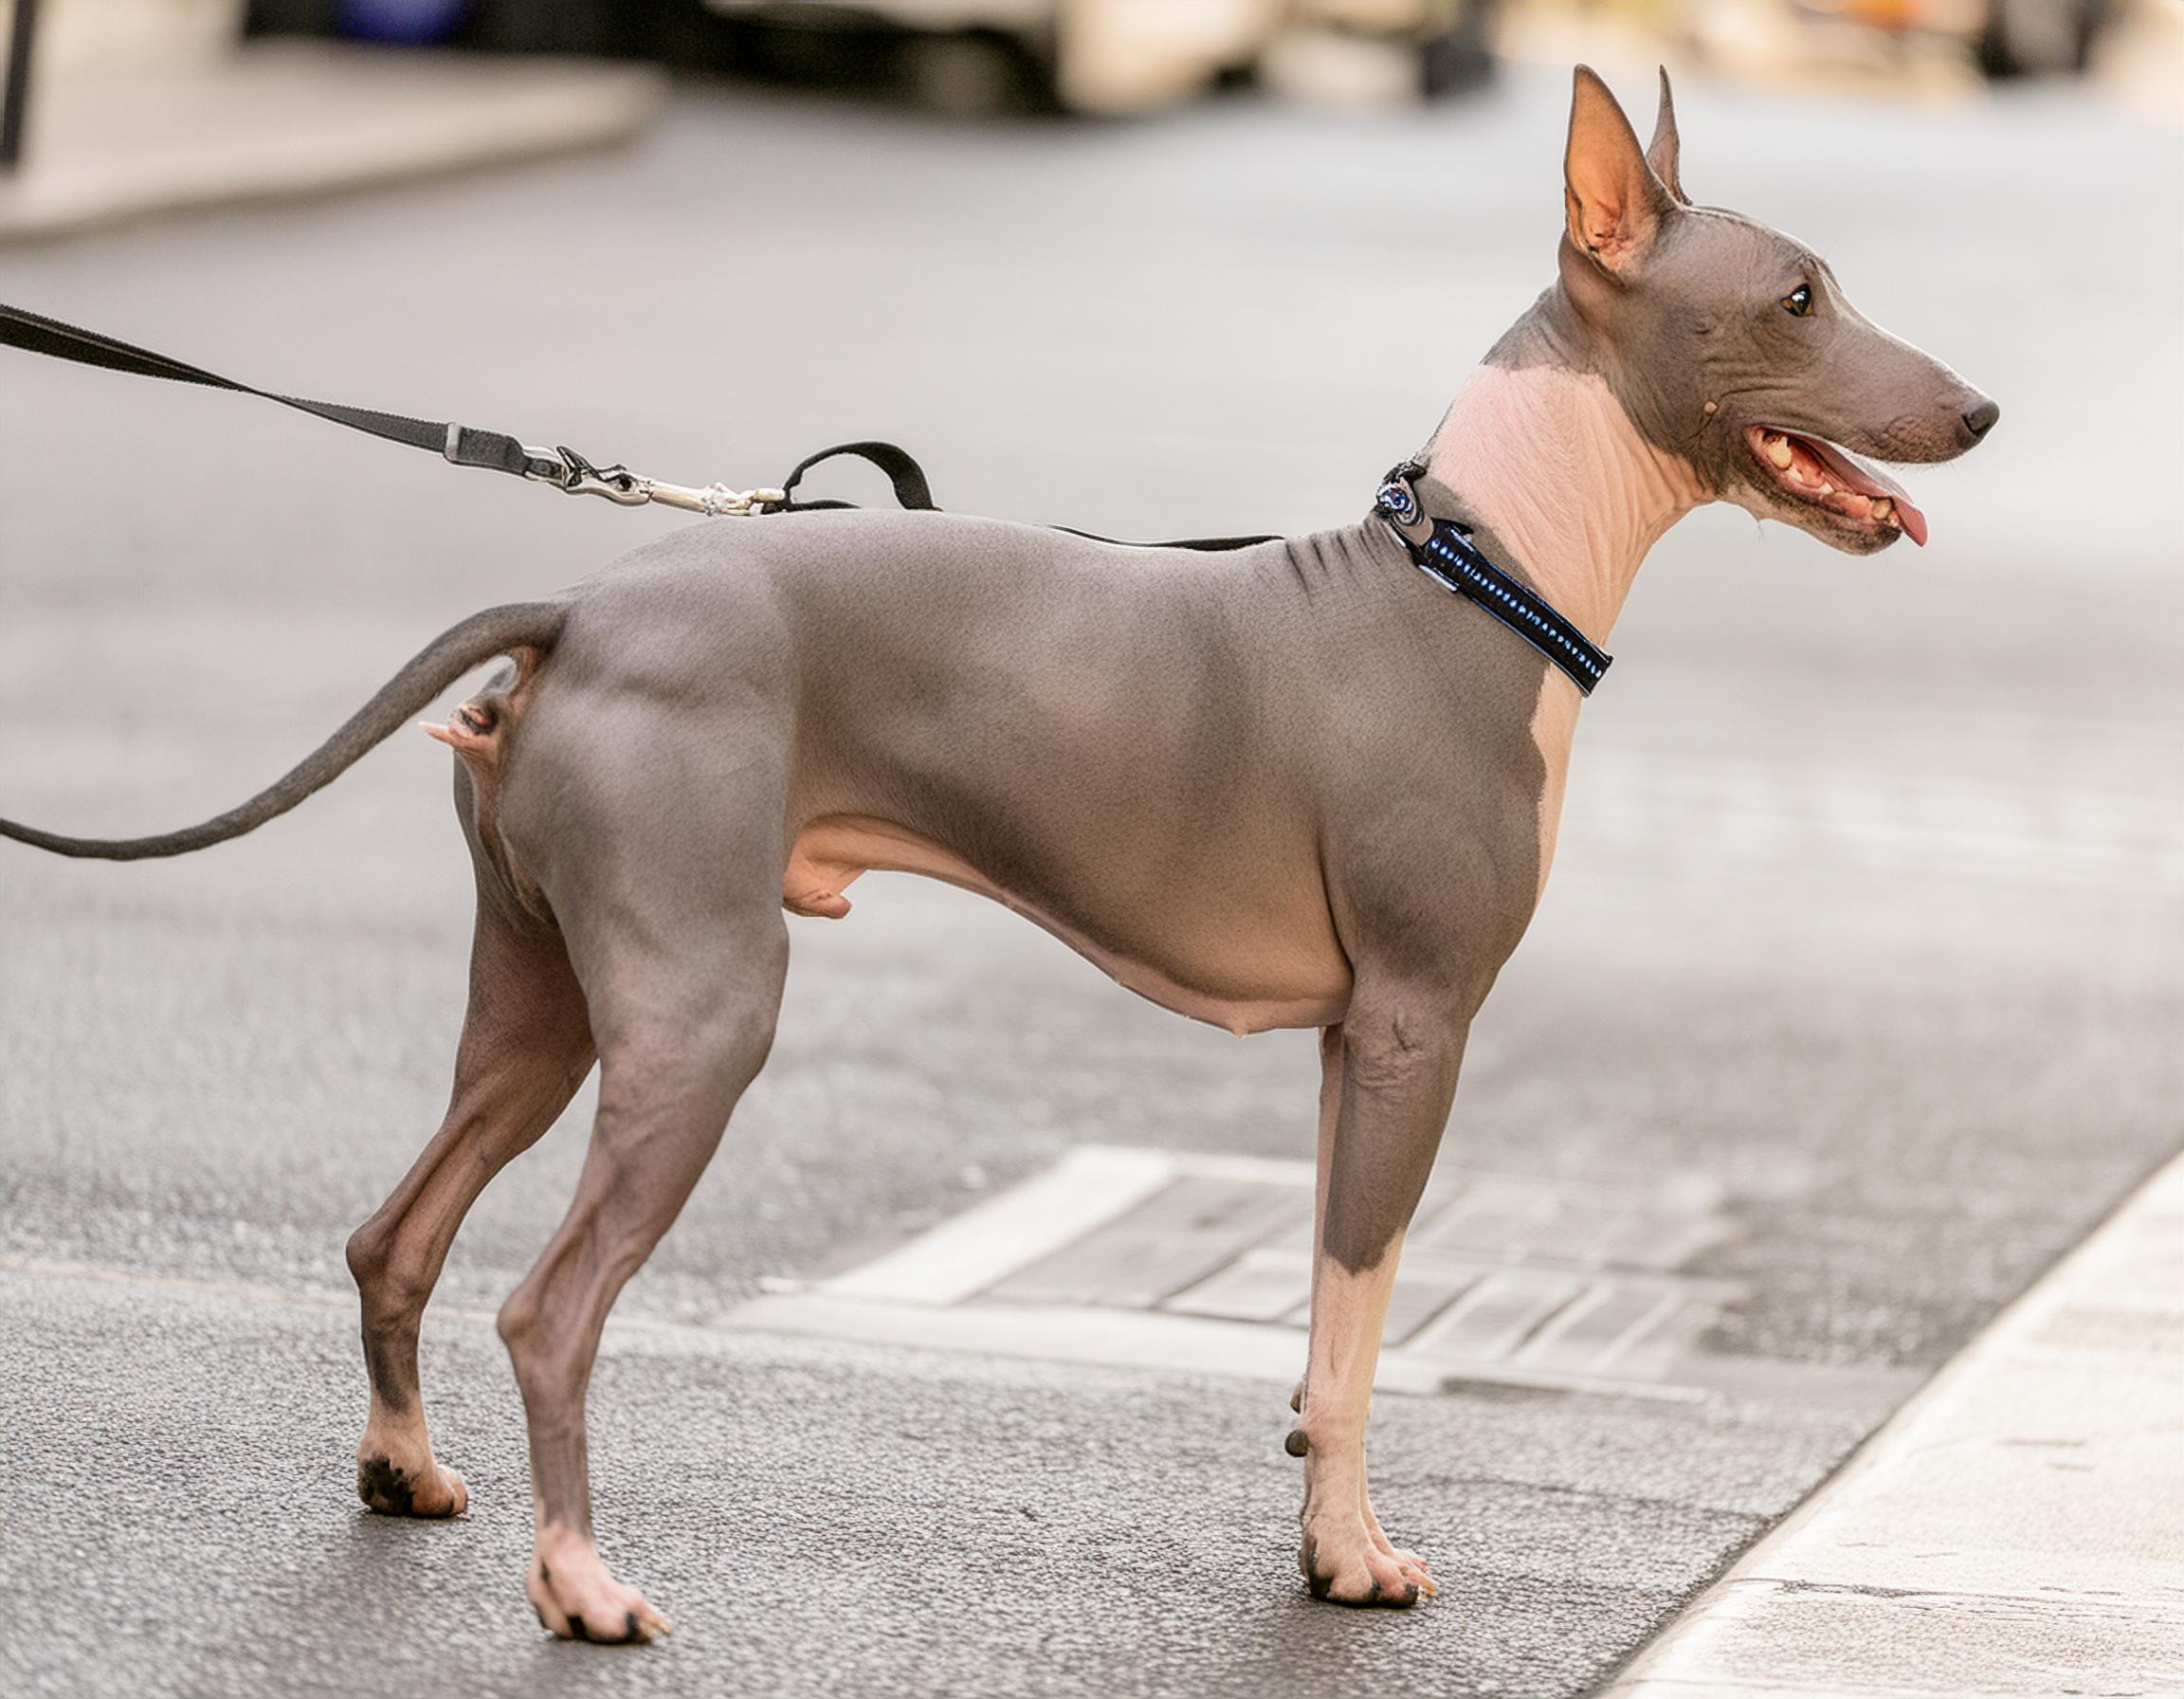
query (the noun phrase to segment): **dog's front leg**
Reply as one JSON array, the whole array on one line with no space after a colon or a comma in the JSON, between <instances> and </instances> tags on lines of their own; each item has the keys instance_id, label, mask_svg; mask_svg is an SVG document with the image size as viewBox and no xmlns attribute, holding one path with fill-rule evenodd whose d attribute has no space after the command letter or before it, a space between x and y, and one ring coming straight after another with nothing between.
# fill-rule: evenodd
<instances>
[{"instance_id":1,"label":"dog's front leg","mask_svg":"<svg viewBox=\"0 0 2184 1699\"><path fill-rule=\"evenodd\" d=\"M1316 1597L1351 1604L1406 1606L1435 1587L1423 1562L1387 1543L1372 1511L1365 1479L1364 1436L1382 1328L1404 1233L1425 1183L1450 1109L1465 1029L1425 1000L1358 998L1343 1026L1323 1034L1318 1225L1307 1367L1292 1450L1302 1449L1307 1471L1300 1566Z\"/></svg>"}]
</instances>

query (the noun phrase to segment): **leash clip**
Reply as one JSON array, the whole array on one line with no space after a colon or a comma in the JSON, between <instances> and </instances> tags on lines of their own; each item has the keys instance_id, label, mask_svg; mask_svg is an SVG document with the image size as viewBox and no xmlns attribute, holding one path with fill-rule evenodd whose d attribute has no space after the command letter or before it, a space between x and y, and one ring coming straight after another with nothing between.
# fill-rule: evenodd
<instances>
[{"instance_id":1,"label":"leash clip","mask_svg":"<svg viewBox=\"0 0 2184 1699\"><path fill-rule=\"evenodd\" d=\"M738 491L718 482L699 489L635 475L620 463L600 468L572 448L560 445L550 455L542 450L525 448L532 466L524 475L553 484L566 494L597 496L619 505L635 506L654 502L710 517L740 517L777 506L788 500L784 491L768 487Z\"/></svg>"},{"instance_id":2,"label":"leash clip","mask_svg":"<svg viewBox=\"0 0 2184 1699\"><path fill-rule=\"evenodd\" d=\"M641 478L640 484L648 500L712 517L741 517L773 509L787 501L787 494L780 489L763 488L737 491L719 483L696 489Z\"/></svg>"},{"instance_id":3,"label":"leash clip","mask_svg":"<svg viewBox=\"0 0 2184 1699\"><path fill-rule=\"evenodd\" d=\"M641 505L652 499L644 481L620 464L603 467L595 466L574 449L559 445L550 456L537 449L524 450L537 470L525 474L553 484L564 493L574 495L595 495L621 505Z\"/></svg>"}]
</instances>

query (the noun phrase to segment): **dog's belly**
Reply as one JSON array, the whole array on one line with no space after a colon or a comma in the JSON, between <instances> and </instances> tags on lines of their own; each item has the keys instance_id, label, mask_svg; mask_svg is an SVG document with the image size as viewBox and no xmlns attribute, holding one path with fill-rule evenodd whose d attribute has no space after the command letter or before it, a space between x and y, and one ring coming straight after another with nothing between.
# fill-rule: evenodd
<instances>
[{"instance_id":1,"label":"dog's belly","mask_svg":"<svg viewBox=\"0 0 2184 1699\"><path fill-rule=\"evenodd\" d=\"M835 814L810 821L796 835L784 874L783 904L793 913L838 920L850 911L843 889L867 870L901 871L931 877L994 900L1029 919L1095 963L1121 985L1175 1013L1243 1034L1281 1028L1326 1026L1343 1018L1351 992L1351 969L1323 914L1278 936L1183 947L1194 983L1091 941L1077 928L1003 888L949 849L889 822L864 816Z\"/></svg>"}]
</instances>

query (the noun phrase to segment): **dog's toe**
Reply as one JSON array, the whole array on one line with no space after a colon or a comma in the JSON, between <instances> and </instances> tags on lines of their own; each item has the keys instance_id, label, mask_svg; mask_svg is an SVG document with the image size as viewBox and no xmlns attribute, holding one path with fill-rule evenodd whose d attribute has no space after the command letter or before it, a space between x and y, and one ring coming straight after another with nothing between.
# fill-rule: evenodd
<instances>
[{"instance_id":1,"label":"dog's toe","mask_svg":"<svg viewBox=\"0 0 2184 1699\"><path fill-rule=\"evenodd\" d=\"M672 1624L634 1589L617 1580L591 1547L572 1544L557 1550L552 1565L536 1559L526 1577L525 1591L541 1624L556 1637L600 1644L636 1644L673 1633Z\"/></svg>"},{"instance_id":2,"label":"dog's toe","mask_svg":"<svg viewBox=\"0 0 2184 1699\"><path fill-rule=\"evenodd\" d=\"M1306 1539L1299 1563L1313 1599L1360 1608L1408 1609L1437 1591L1421 1565L1402 1563L1393 1554L1380 1550L1361 1525L1356 1530Z\"/></svg>"}]
</instances>

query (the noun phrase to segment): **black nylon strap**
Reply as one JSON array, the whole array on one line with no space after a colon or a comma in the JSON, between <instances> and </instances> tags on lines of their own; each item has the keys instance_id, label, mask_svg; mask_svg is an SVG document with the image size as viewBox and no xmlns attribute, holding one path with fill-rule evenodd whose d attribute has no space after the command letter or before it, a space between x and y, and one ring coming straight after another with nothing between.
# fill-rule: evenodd
<instances>
[{"instance_id":1,"label":"black nylon strap","mask_svg":"<svg viewBox=\"0 0 2184 1699\"><path fill-rule=\"evenodd\" d=\"M875 466L889 479L899 504L906 510L937 511L924 472L913 457L896 445L878 441L859 441L825 448L801 460L779 485L784 501L764 505L765 512L784 512L853 508L854 502L828 499L797 502L793 494L807 472L827 460L842 456L861 458Z\"/></svg>"},{"instance_id":2,"label":"black nylon strap","mask_svg":"<svg viewBox=\"0 0 2184 1699\"><path fill-rule=\"evenodd\" d=\"M794 493L807 472L827 460L843 456L864 459L889 477L899 505L909 511L937 511L925 474L915 459L898 446L879 441L861 441L826 448L800 461L779 486L786 500L764 506L769 513L853 508L856 503L831 499L797 501ZM1279 539L1271 536L1195 539L1146 543L1115 539L1067 526L1056 525L1048 528L1088 539L1131 547L1177 548L1210 552L1227 551Z\"/></svg>"},{"instance_id":3,"label":"black nylon strap","mask_svg":"<svg viewBox=\"0 0 2184 1699\"><path fill-rule=\"evenodd\" d=\"M1415 462L1406 462L1390 472L1376 492L1375 508L1407 550L1414 565L1454 594L1469 599L1533 646L1589 696L1613 661L1542 596L1495 565L1472 541L1469 528L1452 520L1427 517L1410 484L1426 470ZM1412 537L1408 528L1423 522L1431 526L1423 541Z\"/></svg>"},{"instance_id":4,"label":"black nylon strap","mask_svg":"<svg viewBox=\"0 0 2184 1699\"><path fill-rule=\"evenodd\" d=\"M154 352L32 312L0 303L0 344L82 364L257 396L389 441L432 451L458 465L482 467L518 475L557 476L561 468L555 460L535 461L517 439L501 433L287 395L256 388Z\"/></svg>"},{"instance_id":5,"label":"black nylon strap","mask_svg":"<svg viewBox=\"0 0 2184 1699\"><path fill-rule=\"evenodd\" d=\"M1225 552L1282 540L1276 535L1264 535L1174 539L1153 542L1143 542L1111 538L1068 526L1053 525L1048 528L1088 539L1130 547L1183 549L1203 552Z\"/></svg>"}]
</instances>

